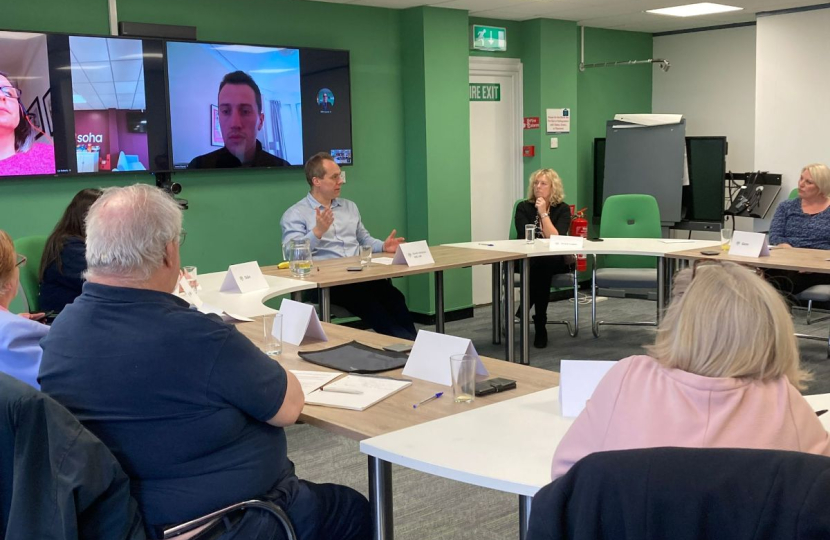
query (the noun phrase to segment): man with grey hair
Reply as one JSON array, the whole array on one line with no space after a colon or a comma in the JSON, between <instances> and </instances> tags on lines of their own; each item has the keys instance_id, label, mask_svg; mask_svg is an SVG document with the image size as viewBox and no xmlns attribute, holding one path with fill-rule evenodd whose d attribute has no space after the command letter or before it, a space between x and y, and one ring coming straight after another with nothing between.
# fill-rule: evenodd
<instances>
[{"instance_id":1,"label":"man with grey hair","mask_svg":"<svg viewBox=\"0 0 830 540\"><path fill-rule=\"evenodd\" d=\"M139 185L107 189L88 211L86 232L87 279L81 296L63 310L42 345L44 352L40 375L41 388L75 414L79 420L111 449L132 480L132 492L140 504L150 538L160 538L163 527L184 522L229 505L254 498L267 498L287 510L301 539L333 538L364 539L372 535L367 502L362 495L344 486L314 484L299 480L288 457L284 426L295 423L305 402L299 382L234 328L216 317L189 309L188 303L171 294L178 280L180 263L179 247L184 240L181 209L168 195L153 186ZM262 512L252 511L215 524L214 538L283 538Z\"/></svg>"}]
</instances>

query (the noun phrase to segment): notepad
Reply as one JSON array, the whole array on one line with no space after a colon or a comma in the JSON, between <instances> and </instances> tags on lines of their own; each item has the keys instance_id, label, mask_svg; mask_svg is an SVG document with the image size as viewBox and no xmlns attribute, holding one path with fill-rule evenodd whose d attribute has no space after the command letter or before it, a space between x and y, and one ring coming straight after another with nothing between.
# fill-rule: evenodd
<instances>
[{"instance_id":1,"label":"notepad","mask_svg":"<svg viewBox=\"0 0 830 540\"><path fill-rule=\"evenodd\" d=\"M398 392L411 385L411 381L407 380L376 376L354 375L348 375L328 385L325 388L334 389L339 388L363 392L359 394L331 392L316 390L306 396L306 404L327 406L352 410L362 411Z\"/></svg>"},{"instance_id":2,"label":"notepad","mask_svg":"<svg viewBox=\"0 0 830 540\"><path fill-rule=\"evenodd\" d=\"M343 374L339 372L307 371L297 370L290 370L297 378L301 385L304 395L307 396L312 392L316 390Z\"/></svg>"}]
</instances>

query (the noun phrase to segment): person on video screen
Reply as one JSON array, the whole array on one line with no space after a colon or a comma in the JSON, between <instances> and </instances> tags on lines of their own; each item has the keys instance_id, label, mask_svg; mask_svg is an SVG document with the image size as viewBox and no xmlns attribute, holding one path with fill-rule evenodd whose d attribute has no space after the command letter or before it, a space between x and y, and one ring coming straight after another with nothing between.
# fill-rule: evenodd
<instances>
[{"instance_id":1,"label":"person on video screen","mask_svg":"<svg viewBox=\"0 0 830 540\"><path fill-rule=\"evenodd\" d=\"M21 90L12 84L6 73L0 71L0 176L51 174L55 174L54 146L33 142L39 130L31 122L27 116L20 100L21 96Z\"/></svg>"},{"instance_id":2,"label":"person on video screen","mask_svg":"<svg viewBox=\"0 0 830 540\"><path fill-rule=\"evenodd\" d=\"M257 133L262 129L265 117L262 111L262 96L258 86L251 76L241 71L235 71L225 75L219 87L218 99L219 119L220 127L225 146L213 152L196 157L189 163L188 168L276 167L290 165L287 161L263 150L262 145L257 139Z\"/></svg>"}]
</instances>

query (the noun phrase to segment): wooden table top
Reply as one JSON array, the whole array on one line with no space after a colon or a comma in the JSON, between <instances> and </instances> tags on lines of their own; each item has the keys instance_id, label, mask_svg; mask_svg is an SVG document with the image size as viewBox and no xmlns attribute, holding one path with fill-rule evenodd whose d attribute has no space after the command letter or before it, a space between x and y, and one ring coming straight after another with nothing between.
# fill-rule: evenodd
<instances>
[{"instance_id":1,"label":"wooden table top","mask_svg":"<svg viewBox=\"0 0 830 540\"><path fill-rule=\"evenodd\" d=\"M801 248L780 248L772 249L769 257L752 257L730 256L726 250L719 255L711 256L704 255L697 249L688 250L667 254L666 257L692 260L703 259L714 259L733 262L755 267L805 271L819 273L830 273L830 251L824 250Z\"/></svg>"},{"instance_id":2,"label":"wooden table top","mask_svg":"<svg viewBox=\"0 0 830 540\"><path fill-rule=\"evenodd\" d=\"M356 411L320 406L306 405L300 417L301 421L355 440L362 440L524 395L557 386L559 382L559 373L490 358L481 357L491 377L502 377L518 381L516 389L483 397L476 397L472 404L455 404L451 394L451 388L417 379L412 379L412 385L364 411ZM286 343L282 354L275 358L287 370L334 371L305 361L297 355L299 350L308 351L324 349L354 340L378 348L393 343L412 343L405 340L337 325L322 323L329 342L309 341L298 347ZM258 319L251 323L238 324L237 328L259 347L262 343L262 321ZM443 396L415 410L412 405L440 391L446 392ZM382 373L392 377L409 378L402 375L402 369Z\"/></svg>"},{"instance_id":3,"label":"wooden table top","mask_svg":"<svg viewBox=\"0 0 830 540\"><path fill-rule=\"evenodd\" d=\"M307 279L318 284L318 288L323 288L405 276L499 262L526 258L525 254L485 250L468 249L445 246L430 246L430 251L435 262L429 265L417 266L372 264L358 272L347 271L348 267L360 266L359 257L353 257L314 261L314 268ZM292 278L290 270L286 269L281 270L276 266L261 267L264 275ZM392 258L394 254L374 254L375 258L383 256Z\"/></svg>"}]
</instances>

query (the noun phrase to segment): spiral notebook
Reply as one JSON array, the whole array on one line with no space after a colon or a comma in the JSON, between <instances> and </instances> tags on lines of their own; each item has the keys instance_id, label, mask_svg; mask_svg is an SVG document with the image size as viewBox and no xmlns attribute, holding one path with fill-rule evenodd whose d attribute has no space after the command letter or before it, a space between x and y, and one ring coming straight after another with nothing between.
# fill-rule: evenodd
<instances>
[{"instance_id":1,"label":"spiral notebook","mask_svg":"<svg viewBox=\"0 0 830 540\"><path fill-rule=\"evenodd\" d=\"M342 393L334 391L315 390L306 396L306 404L326 406L351 410L362 411L368 408L411 385L410 380L368 375L359 375L349 374L323 387L332 390L342 389L351 392L361 392L359 393Z\"/></svg>"}]
</instances>

